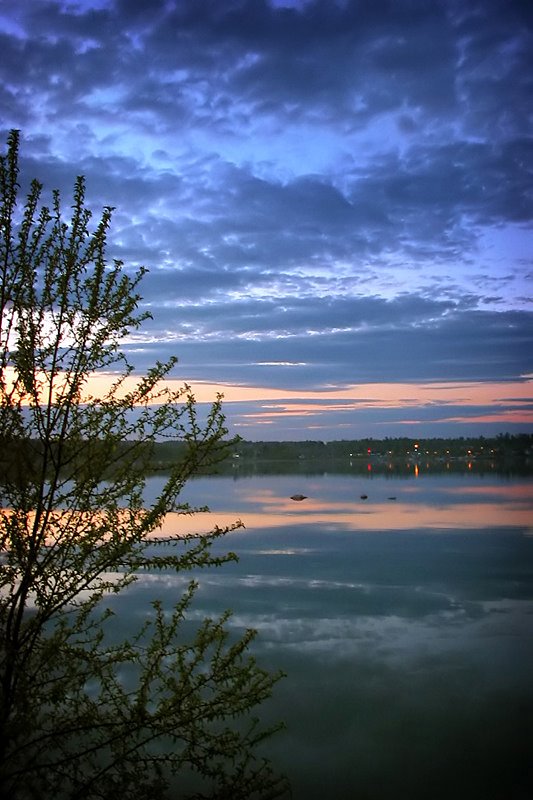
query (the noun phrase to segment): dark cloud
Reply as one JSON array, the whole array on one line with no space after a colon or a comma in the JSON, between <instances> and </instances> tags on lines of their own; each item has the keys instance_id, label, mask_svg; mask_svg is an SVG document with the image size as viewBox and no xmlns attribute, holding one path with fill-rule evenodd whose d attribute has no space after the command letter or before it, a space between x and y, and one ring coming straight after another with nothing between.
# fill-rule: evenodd
<instances>
[{"instance_id":1,"label":"dark cloud","mask_svg":"<svg viewBox=\"0 0 533 800\"><path fill-rule=\"evenodd\" d=\"M496 313L447 310L447 304L425 303L415 297L387 302L361 299L360 303L336 304L317 301L308 307L303 301L296 308L279 309L271 302L254 301L243 308L213 304L204 308L188 306L165 309L157 343L149 345L132 360L144 368L161 352L179 354L181 375L200 380L207 375L212 380L250 384L254 386L280 387L294 391L345 387L358 383L395 381L510 381L524 376L523 367L529 362L531 332L529 316L522 312ZM163 346L166 331L176 331L177 338ZM288 360L302 365L288 371L282 364ZM232 325L234 329L229 334L225 331ZM205 321L210 316L210 327Z\"/></svg>"}]
</instances>

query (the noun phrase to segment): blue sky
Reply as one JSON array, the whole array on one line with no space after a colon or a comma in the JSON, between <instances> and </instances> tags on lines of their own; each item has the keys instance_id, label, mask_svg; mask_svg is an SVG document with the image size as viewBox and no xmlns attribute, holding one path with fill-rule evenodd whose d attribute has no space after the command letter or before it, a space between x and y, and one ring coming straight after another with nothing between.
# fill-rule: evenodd
<instances>
[{"instance_id":1,"label":"blue sky","mask_svg":"<svg viewBox=\"0 0 533 800\"><path fill-rule=\"evenodd\" d=\"M154 319L125 345L139 371L174 353L180 358L174 377L191 382L202 401L222 389L231 431L251 439L323 439L395 436L463 435L531 431L533 199L533 10L524 2L297 0L3 0L0 10L0 123L4 137L12 126L23 131L23 174L61 189L67 205L75 175L85 174L90 204L116 206L109 255L123 259L128 269L143 264L150 268L141 290Z\"/></svg>"}]
</instances>

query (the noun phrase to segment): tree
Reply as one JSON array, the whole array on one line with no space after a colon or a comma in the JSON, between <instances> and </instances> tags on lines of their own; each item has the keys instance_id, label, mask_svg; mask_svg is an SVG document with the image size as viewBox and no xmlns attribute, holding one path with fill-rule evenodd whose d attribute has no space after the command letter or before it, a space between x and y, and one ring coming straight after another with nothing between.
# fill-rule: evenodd
<instances>
[{"instance_id":1,"label":"tree","mask_svg":"<svg viewBox=\"0 0 533 800\"><path fill-rule=\"evenodd\" d=\"M65 223L59 193L54 192L50 208L43 205L41 184L34 180L21 210L17 205L19 169L19 133L13 130L0 163L1 219L0 264L0 794L12 798L159 798L168 797L264 798L282 795L286 786L256 748L274 729L263 729L251 712L268 696L280 676L261 669L249 653L253 630L239 637L230 634L227 612L218 619L205 619L188 642L183 629L197 587L193 580L170 611L154 600L147 622L133 636L117 641L108 634L112 614L104 602L110 593L125 592L143 569L180 571L221 565L235 555L215 556L210 545L228 530L217 528L204 536L151 538L169 511L192 512L178 497L187 479L223 457L228 441L219 396L202 426L193 397L187 386L175 391L164 381L175 362L159 363L137 382L121 347L121 339L147 317L139 311L138 286L144 271L129 275L120 261L106 262L106 242L113 209L107 207L91 231L91 213L86 206L84 178L76 179L71 219ZM149 506L142 497L156 441L177 437L185 446L185 456L171 468L159 497ZM115 376L108 390L91 395L91 377L102 370Z\"/></svg>"}]
</instances>

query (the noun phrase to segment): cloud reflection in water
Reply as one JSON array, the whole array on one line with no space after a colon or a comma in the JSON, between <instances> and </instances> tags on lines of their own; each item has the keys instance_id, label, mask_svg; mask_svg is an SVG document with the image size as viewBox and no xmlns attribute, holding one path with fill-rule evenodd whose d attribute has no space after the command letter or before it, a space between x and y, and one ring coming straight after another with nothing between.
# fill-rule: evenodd
<instances>
[{"instance_id":1,"label":"cloud reflection in water","mask_svg":"<svg viewBox=\"0 0 533 800\"><path fill-rule=\"evenodd\" d=\"M391 480L375 476L364 483L358 478L301 476L297 478L201 479L188 486L190 503L210 502L213 512L194 521L203 529L241 517L247 526L217 543L216 548L237 550L241 562L197 574L200 585L190 625L231 606L235 631L254 626L259 632L255 648L262 664L286 670L287 676L262 711L269 720L286 719L287 731L268 745L268 751L292 779L295 800L420 798L486 800L526 798L529 775L529 720L533 719L533 690L530 677L533 666L533 556L531 480L469 476ZM155 594L172 601L183 587L184 575L145 576L134 587L128 600L129 613L144 613ZM181 530L191 519L170 517L165 532ZM297 505L288 498L296 490L309 498Z\"/></svg>"}]
</instances>

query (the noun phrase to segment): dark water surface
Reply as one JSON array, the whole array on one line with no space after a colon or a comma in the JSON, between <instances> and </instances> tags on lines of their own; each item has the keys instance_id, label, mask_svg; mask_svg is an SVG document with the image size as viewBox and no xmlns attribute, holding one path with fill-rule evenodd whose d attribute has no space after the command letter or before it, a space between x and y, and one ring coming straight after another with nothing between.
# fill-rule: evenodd
<instances>
[{"instance_id":1,"label":"dark water surface","mask_svg":"<svg viewBox=\"0 0 533 800\"><path fill-rule=\"evenodd\" d=\"M382 476L273 476L242 478L202 478L189 483L185 498L193 504L209 504L214 515L200 519L203 530L241 517L247 528L225 536L224 547L238 552L240 562L199 574L200 586L194 608L198 619L232 607L234 626L257 628L256 654L263 665L283 669L287 674L262 712L267 720L284 719L288 728L268 744L268 753L291 780L295 800L319 798L377 800L392 798L508 800L533 797L533 479L466 474L389 478ZM173 575L145 575L128 594L129 614L142 616L155 596L171 603L187 578ZM167 532L200 525L173 516L167 521ZM298 492L308 497L300 503L289 498ZM156 478L149 489L157 493Z\"/></svg>"}]
</instances>

